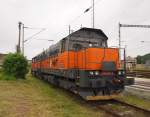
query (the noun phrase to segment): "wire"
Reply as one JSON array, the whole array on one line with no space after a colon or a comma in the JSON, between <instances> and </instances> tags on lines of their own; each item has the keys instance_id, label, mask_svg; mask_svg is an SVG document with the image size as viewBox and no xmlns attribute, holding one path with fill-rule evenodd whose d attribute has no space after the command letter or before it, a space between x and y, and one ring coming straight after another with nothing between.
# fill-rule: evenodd
<instances>
[{"instance_id":1,"label":"wire","mask_svg":"<svg viewBox=\"0 0 150 117\"><path fill-rule=\"evenodd\" d=\"M74 22L78 19L83 15L88 12L93 8L92 4L91 6L84 10L84 12L83 12L78 16L75 18L74 17L74 21L73 19L69 24L73 23ZM97 0L95 3L95 4L101 1L103 0Z\"/></svg>"},{"instance_id":2,"label":"wire","mask_svg":"<svg viewBox=\"0 0 150 117\"><path fill-rule=\"evenodd\" d=\"M69 24L71 24L80 18L83 14L82 12L81 14L72 20Z\"/></svg>"},{"instance_id":3,"label":"wire","mask_svg":"<svg viewBox=\"0 0 150 117\"><path fill-rule=\"evenodd\" d=\"M40 29L44 29L46 28L41 28L31 27L33 28L29 27L23 27L29 29L40 30L38 29L42 30Z\"/></svg>"},{"instance_id":4,"label":"wire","mask_svg":"<svg viewBox=\"0 0 150 117\"><path fill-rule=\"evenodd\" d=\"M94 7L92 5L85 10L83 11L85 12L83 12L72 20L72 21L69 22L69 24L72 24L73 23L81 17L86 13L92 9ZM101 1L103 0L97 0L95 3L97 6L96 2L97 3ZM65 31L61 31L56 34L58 34L63 32L67 32ZM64 25L64 27L68 26L70 25Z\"/></svg>"},{"instance_id":5,"label":"wire","mask_svg":"<svg viewBox=\"0 0 150 117\"><path fill-rule=\"evenodd\" d=\"M46 30L47 29L41 29L40 31L27 38L24 42L26 42L34 37L42 32Z\"/></svg>"},{"instance_id":6,"label":"wire","mask_svg":"<svg viewBox=\"0 0 150 117\"><path fill-rule=\"evenodd\" d=\"M55 40L45 39L36 39L39 40L49 41L53 41Z\"/></svg>"}]
</instances>

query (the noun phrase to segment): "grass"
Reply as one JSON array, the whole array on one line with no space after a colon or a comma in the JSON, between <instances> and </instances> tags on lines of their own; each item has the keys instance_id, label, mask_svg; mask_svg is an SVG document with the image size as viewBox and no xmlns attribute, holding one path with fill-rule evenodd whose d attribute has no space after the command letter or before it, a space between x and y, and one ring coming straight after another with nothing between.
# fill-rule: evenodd
<instances>
[{"instance_id":1,"label":"grass","mask_svg":"<svg viewBox=\"0 0 150 117\"><path fill-rule=\"evenodd\" d=\"M68 92L65 91L59 88L54 87L51 85L35 78L34 78L30 75L28 75L26 80L5 80L1 77L7 77L3 75L5 74L0 74L0 117L99 117L104 115L99 111L91 107L87 106L81 101L79 101L75 98L73 97L76 95L70 94L68 96Z\"/></svg>"},{"instance_id":2,"label":"grass","mask_svg":"<svg viewBox=\"0 0 150 117\"><path fill-rule=\"evenodd\" d=\"M13 76L6 74L1 71L0 72L0 80L15 80L17 79Z\"/></svg>"},{"instance_id":3,"label":"grass","mask_svg":"<svg viewBox=\"0 0 150 117\"><path fill-rule=\"evenodd\" d=\"M149 72L150 70L150 68L136 68L132 70L139 71L145 71Z\"/></svg>"},{"instance_id":4,"label":"grass","mask_svg":"<svg viewBox=\"0 0 150 117\"><path fill-rule=\"evenodd\" d=\"M127 93L124 94L119 97L119 99L128 103L131 104L144 108L150 110L150 100L143 99L134 95ZM142 95L142 94L141 93L141 95Z\"/></svg>"},{"instance_id":5,"label":"grass","mask_svg":"<svg viewBox=\"0 0 150 117\"><path fill-rule=\"evenodd\" d=\"M26 80L21 79L17 80L8 75L4 74L4 73L0 72L0 117L102 117L108 115L90 106L84 101L80 99L78 99L79 97L62 89L53 86L40 80L35 78L30 75L28 75ZM149 109L150 109L150 101L148 101L138 98L138 97L126 94L126 95L120 97L120 99L132 104ZM115 110L119 107L114 107Z\"/></svg>"}]
</instances>

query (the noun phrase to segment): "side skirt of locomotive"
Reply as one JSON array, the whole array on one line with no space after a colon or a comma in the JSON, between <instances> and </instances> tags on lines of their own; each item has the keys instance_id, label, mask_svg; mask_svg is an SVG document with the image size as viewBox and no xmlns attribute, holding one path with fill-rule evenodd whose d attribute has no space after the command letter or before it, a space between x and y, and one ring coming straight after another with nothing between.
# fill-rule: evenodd
<instances>
[{"instance_id":1,"label":"side skirt of locomotive","mask_svg":"<svg viewBox=\"0 0 150 117\"><path fill-rule=\"evenodd\" d=\"M52 73L54 74L50 74L49 70L48 72L44 70L45 71L32 71L32 74L37 77L43 80L45 80L49 82L54 85L61 87L70 91L74 93L79 95L86 100L107 100L117 98L121 91L122 92L124 89L124 85L123 85L120 87L118 87L117 91L112 91L111 87L108 88L104 87L95 87L96 85L100 85L100 86L104 85L103 80L102 82L98 81L95 82L95 79L94 82L90 83L88 82L90 81L86 79L88 78L84 78L80 80L82 81L78 81L78 84L75 80L67 78L62 76L62 73L59 77L58 73L57 75L53 72L51 72ZM91 86L93 83L93 87ZM89 86L90 84L90 88Z\"/></svg>"}]
</instances>

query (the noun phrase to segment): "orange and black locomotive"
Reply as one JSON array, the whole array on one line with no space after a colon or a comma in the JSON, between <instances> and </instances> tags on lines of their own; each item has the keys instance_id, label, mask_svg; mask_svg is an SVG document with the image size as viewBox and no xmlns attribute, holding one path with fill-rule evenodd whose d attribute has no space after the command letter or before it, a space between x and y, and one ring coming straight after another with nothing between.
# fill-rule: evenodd
<instances>
[{"instance_id":1,"label":"orange and black locomotive","mask_svg":"<svg viewBox=\"0 0 150 117\"><path fill-rule=\"evenodd\" d=\"M119 48L109 48L107 44L108 37L104 33L103 31L99 29L86 28L82 28L77 31L72 33L58 42L58 43L49 47L49 48L33 58L32 61L32 74L53 84L57 86L62 87L76 93L82 97L87 100L91 100L110 99L114 98L120 93L124 90L125 85L133 84L134 79L130 79L126 78L126 74L125 69L121 69L119 53Z\"/></svg>"}]
</instances>

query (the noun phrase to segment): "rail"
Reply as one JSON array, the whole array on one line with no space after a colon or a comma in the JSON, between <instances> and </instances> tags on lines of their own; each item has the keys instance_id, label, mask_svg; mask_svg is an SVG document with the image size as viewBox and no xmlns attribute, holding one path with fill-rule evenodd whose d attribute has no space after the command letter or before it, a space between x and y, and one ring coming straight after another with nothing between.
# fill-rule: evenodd
<instances>
[{"instance_id":1,"label":"rail","mask_svg":"<svg viewBox=\"0 0 150 117\"><path fill-rule=\"evenodd\" d=\"M142 79L142 77L146 78L150 78L150 71L136 70L134 71L127 71L127 76L136 77L141 77Z\"/></svg>"},{"instance_id":2,"label":"rail","mask_svg":"<svg viewBox=\"0 0 150 117\"><path fill-rule=\"evenodd\" d=\"M135 105L130 104L123 101L118 100L114 99L115 100L112 100L104 102L99 101L97 104L97 101L95 105L96 107L96 108L101 110L110 115L110 116L117 117L128 117L126 116L133 117L137 117L135 116L141 117L139 116L145 117L149 117L150 113L150 110L139 107Z\"/></svg>"}]
</instances>

